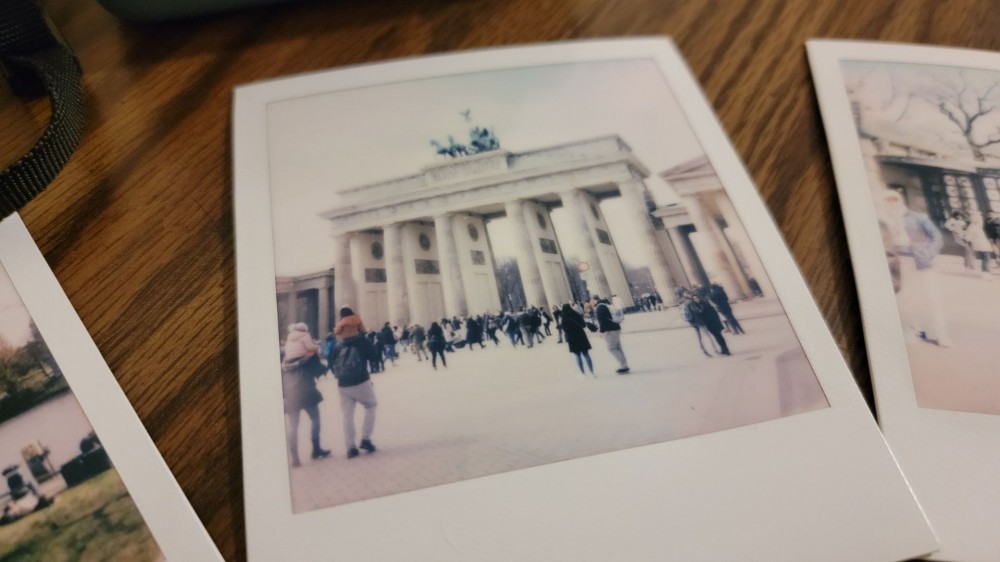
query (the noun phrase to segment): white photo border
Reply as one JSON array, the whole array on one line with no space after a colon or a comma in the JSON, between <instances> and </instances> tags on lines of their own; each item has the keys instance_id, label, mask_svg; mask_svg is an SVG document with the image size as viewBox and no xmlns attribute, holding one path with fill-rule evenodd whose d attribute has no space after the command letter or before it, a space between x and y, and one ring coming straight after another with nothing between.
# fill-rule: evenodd
<instances>
[{"instance_id":1,"label":"white photo border","mask_svg":"<svg viewBox=\"0 0 1000 562\"><path fill-rule=\"evenodd\" d=\"M19 216L15 213L0 222L0 264L5 269L51 353L59 365L75 397L108 453L131 498L167 561L222 561L220 553L184 494L72 306Z\"/></svg>"},{"instance_id":2,"label":"white photo border","mask_svg":"<svg viewBox=\"0 0 1000 562\"><path fill-rule=\"evenodd\" d=\"M238 87L234 93L233 140L242 413L248 554L251 561L276 559L293 547L299 560L325 560L332 556L362 560L403 558L444 560L575 559L732 559L763 556L775 560L866 558L895 559L932 552L937 544L880 434L784 242L744 168L677 49L665 38L576 42L478 51L355 67ZM292 514L280 379L275 340L277 326L266 110L269 103L333 91L429 77L521 67L645 58L656 62L739 213L828 400L829 408L710 434L547 465L298 514Z\"/></svg>"},{"instance_id":3,"label":"white photo border","mask_svg":"<svg viewBox=\"0 0 1000 562\"><path fill-rule=\"evenodd\" d=\"M995 526L1000 517L1000 429L999 415L932 409L918 407L903 333L868 178L840 65L841 61L863 61L990 69L1000 73L1000 53L951 48L857 41L812 40L807 43L810 64L831 154L856 280L880 425L943 546L932 560L994 559L1000 551L1000 535Z\"/></svg>"}]
</instances>

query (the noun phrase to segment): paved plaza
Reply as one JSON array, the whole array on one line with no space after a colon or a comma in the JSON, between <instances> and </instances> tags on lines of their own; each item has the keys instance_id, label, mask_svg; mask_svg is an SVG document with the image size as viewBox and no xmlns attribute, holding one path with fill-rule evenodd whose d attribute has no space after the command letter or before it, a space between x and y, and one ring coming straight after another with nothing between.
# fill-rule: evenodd
<instances>
[{"instance_id":1,"label":"paved plaza","mask_svg":"<svg viewBox=\"0 0 1000 562\"><path fill-rule=\"evenodd\" d=\"M827 401L776 300L760 299L733 306L748 334L727 337L733 356L705 358L698 347L694 331L685 324L678 309L629 315L622 340L632 371L623 376L613 374L617 366L597 334L590 334L597 379L580 377L573 356L554 334L533 349L511 348L505 338L498 349L489 341L486 349L461 349L447 355L448 367L434 370L428 362L403 352L397 366L372 376L379 402L374 442L380 450L347 461L335 379L321 378L322 444L335 452L328 460L308 461L291 471L293 509L300 512L591 455L672 440L782 417L826 407ZM299 433L300 449L308 455L308 420L303 416Z\"/></svg>"},{"instance_id":2,"label":"paved plaza","mask_svg":"<svg viewBox=\"0 0 1000 562\"><path fill-rule=\"evenodd\" d=\"M997 313L997 303L1000 297L1000 270L995 269L991 280L984 279L978 270L979 261L976 260L977 271L964 269L962 257L942 256L936 261L948 332L952 342L952 348L941 348L931 343L912 337L907 345L918 406L926 408L994 414L1000 414L1000 378L997 367L1000 362L1000 342L996 339L1000 329ZM900 297L905 307L918 306L914 295L906 290L906 279Z\"/></svg>"}]
</instances>

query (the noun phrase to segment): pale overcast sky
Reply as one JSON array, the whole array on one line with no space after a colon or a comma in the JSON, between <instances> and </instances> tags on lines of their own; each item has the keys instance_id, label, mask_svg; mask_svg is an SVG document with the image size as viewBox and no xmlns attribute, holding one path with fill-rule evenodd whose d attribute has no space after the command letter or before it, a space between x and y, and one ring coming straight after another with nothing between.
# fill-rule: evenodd
<instances>
[{"instance_id":1,"label":"pale overcast sky","mask_svg":"<svg viewBox=\"0 0 1000 562\"><path fill-rule=\"evenodd\" d=\"M964 88L964 102L967 108L975 108L977 95L986 93L993 87L990 104L997 109L976 121L974 129L977 142L995 134L1000 126L1000 72L988 70L930 65L859 61L842 61L841 66L846 87L851 98L859 103L863 121L876 128L887 127L893 131L904 133L920 144L937 147L941 152L965 159L972 159L968 145L956 126L936 106L937 96L943 94L952 99L953 93ZM995 145L986 149L987 153L1000 154L1000 146Z\"/></svg>"},{"instance_id":2,"label":"pale overcast sky","mask_svg":"<svg viewBox=\"0 0 1000 562\"><path fill-rule=\"evenodd\" d=\"M18 347L26 343L30 336L30 317L4 268L0 265L0 335L13 345Z\"/></svg>"},{"instance_id":3,"label":"pale overcast sky","mask_svg":"<svg viewBox=\"0 0 1000 562\"><path fill-rule=\"evenodd\" d=\"M570 64L449 76L343 91L271 104L268 109L269 158L277 275L296 275L331 268L332 258L328 223L316 215L337 205L336 190L412 174L436 160L430 139L446 144L448 135L467 143L469 126L458 112L471 108L474 124L493 127L504 149L519 152L610 134L619 134L654 175L646 181L659 203L676 202L676 197L655 174L704 153L653 61L646 60ZM634 262L635 233L622 214L618 200L607 200L602 206L624 262ZM510 254L509 246L498 234L492 242L499 258ZM559 239L567 254L573 254L574 240ZM557 212L553 218L558 229L560 221Z\"/></svg>"}]
</instances>

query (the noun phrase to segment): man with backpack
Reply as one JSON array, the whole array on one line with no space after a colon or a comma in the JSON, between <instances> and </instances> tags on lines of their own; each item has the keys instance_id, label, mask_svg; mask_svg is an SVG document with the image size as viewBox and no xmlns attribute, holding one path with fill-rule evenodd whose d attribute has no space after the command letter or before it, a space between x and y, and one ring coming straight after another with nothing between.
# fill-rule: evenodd
<instances>
[{"instance_id":1,"label":"man with backpack","mask_svg":"<svg viewBox=\"0 0 1000 562\"><path fill-rule=\"evenodd\" d=\"M335 327L334 332L340 341L337 351L333 369L338 385L348 459L359 456L359 448L371 453L377 451L371 440L374 427L377 402L368 368L368 362L376 353L365 335L365 328L360 318L347 306L340 310L341 319ZM355 445L355 428L354 417L355 407L359 403L364 407L365 413L362 428L360 445Z\"/></svg>"},{"instance_id":2,"label":"man with backpack","mask_svg":"<svg viewBox=\"0 0 1000 562\"><path fill-rule=\"evenodd\" d=\"M594 308L599 330L604 335L608 349L618 362L620 366L615 372L622 376L630 371L620 340L621 330L621 324L624 319L624 313L618 308L612 310L609 300L593 295L591 299L591 304Z\"/></svg>"}]
</instances>

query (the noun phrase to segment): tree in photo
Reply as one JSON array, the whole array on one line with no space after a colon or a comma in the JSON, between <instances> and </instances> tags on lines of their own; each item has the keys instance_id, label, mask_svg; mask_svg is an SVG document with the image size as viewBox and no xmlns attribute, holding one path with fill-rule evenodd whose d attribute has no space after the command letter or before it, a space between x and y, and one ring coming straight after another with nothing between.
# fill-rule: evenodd
<instances>
[{"instance_id":1,"label":"tree in photo","mask_svg":"<svg viewBox=\"0 0 1000 562\"><path fill-rule=\"evenodd\" d=\"M21 392L21 382L28 369L26 369L21 359L20 349L12 344L4 337L0 334L0 387L7 397L14 398Z\"/></svg>"},{"instance_id":2,"label":"tree in photo","mask_svg":"<svg viewBox=\"0 0 1000 562\"><path fill-rule=\"evenodd\" d=\"M33 321L29 325L31 334L31 338L25 345L23 349L25 355L30 359L31 363L39 369L42 373L48 377L61 377L62 373L52 354Z\"/></svg>"},{"instance_id":3,"label":"tree in photo","mask_svg":"<svg viewBox=\"0 0 1000 562\"><path fill-rule=\"evenodd\" d=\"M955 154L966 153L979 162L998 155L992 148L1000 143L1000 73L968 69L959 70L878 63L850 63L845 74L845 86L852 102L852 110L858 123L866 123L866 132L897 139L904 139L924 147L936 146L934 152Z\"/></svg>"},{"instance_id":4,"label":"tree in photo","mask_svg":"<svg viewBox=\"0 0 1000 562\"><path fill-rule=\"evenodd\" d=\"M519 269L516 261L511 259L498 262L496 268L496 276L501 302L501 308L512 310L516 310L523 306L526 306L526 298L524 292Z\"/></svg>"},{"instance_id":5,"label":"tree in photo","mask_svg":"<svg viewBox=\"0 0 1000 562\"><path fill-rule=\"evenodd\" d=\"M998 108L998 90L1000 90L1000 79L984 84L975 84L960 73L950 79L937 79L937 85L920 94L924 99L935 106L961 134L968 146L975 160L984 162L985 156L983 150L990 146L1000 143L1000 128L990 118Z\"/></svg>"}]
</instances>

